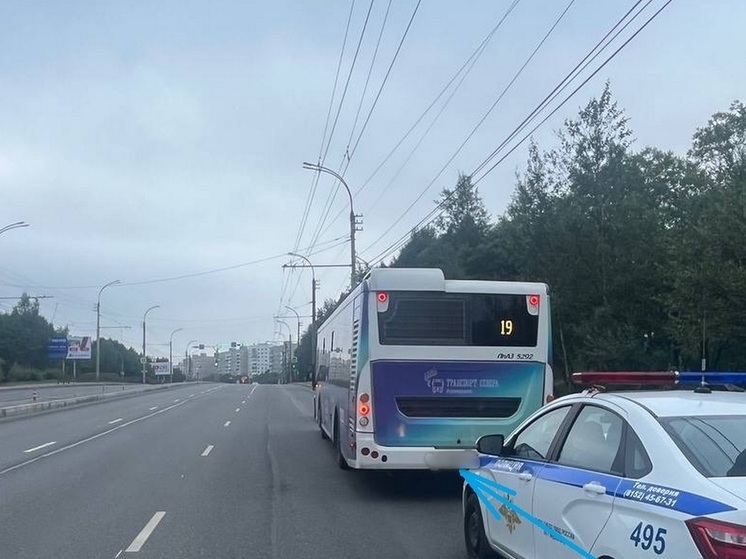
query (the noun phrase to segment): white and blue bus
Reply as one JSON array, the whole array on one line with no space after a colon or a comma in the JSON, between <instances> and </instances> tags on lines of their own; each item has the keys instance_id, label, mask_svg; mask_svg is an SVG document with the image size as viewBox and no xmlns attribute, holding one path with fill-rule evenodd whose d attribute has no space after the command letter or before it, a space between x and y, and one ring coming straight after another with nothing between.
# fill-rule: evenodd
<instances>
[{"instance_id":1,"label":"white and blue bus","mask_svg":"<svg viewBox=\"0 0 746 559\"><path fill-rule=\"evenodd\" d=\"M363 469L441 469L444 457L456 449L473 449L479 436L496 433L508 434L530 414L552 398L550 305L547 286L541 283L447 280L440 269L373 269L318 329L315 405L315 415L323 437L333 441L339 467Z\"/></svg>"}]
</instances>

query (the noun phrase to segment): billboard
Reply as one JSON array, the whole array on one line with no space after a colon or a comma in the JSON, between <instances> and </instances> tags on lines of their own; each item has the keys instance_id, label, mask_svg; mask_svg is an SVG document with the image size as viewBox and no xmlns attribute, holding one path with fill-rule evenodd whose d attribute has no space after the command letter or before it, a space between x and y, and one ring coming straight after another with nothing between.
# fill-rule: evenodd
<instances>
[{"instance_id":1,"label":"billboard","mask_svg":"<svg viewBox=\"0 0 746 559\"><path fill-rule=\"evenodd\" d=\"M170 364L169 360L164 362L157 362L151 363L152 368L155 375L170 375Z\"/></svg>"},{"instance_id":2,"label":"billboard","mask_svg":"<svg viewBox=\"0 0 746 559\"><path fill-rule=\"evenodd\" d=\"M68 352L68 340L65 338L54 338L49 341L47 348L47 357L50 359L66 359Z\"/></svg>"},{"instance_id":3,"label":"billboard","mask_svg":"<svg viewBox=\"0 0 746 559\"><path fill-rule=\"evenodd\" d=\"M92 345L91 336L68 336L67 341L67 359L76 360L82 360L91 359Z\"/></svg>"}]
</instances>

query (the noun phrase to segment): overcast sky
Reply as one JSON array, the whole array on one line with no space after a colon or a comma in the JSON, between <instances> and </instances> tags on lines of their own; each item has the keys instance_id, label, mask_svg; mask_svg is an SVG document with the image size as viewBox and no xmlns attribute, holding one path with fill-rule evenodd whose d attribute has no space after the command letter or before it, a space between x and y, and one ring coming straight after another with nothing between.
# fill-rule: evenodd
<instances>
[{"instance_id":1,"label":"overcast sky","mask_svg":"<svg viewBox=\"0 0 746 559\"><path fill-rule=\"evenodd\" d=\"M102 293L102 334L140 349L142 313L150 306L161 305L147 315L148 353L167 356L169 336L176 329L174 348L180 356L189 340L221 345L281 339L272 317L290 304L302 315L310 315L310 273L282 269L297 246L317 264L349 263L349 203L343 190L333 200L327 221L320 225L334 182L326 175L319 180L302 237L297 239L315 174L302 169L302 161L318 162L351 0L198 1L194 0L2 0L0 8L0 226L23 219L32 226L0 235L0 296L40 295L43 315L77 335L95 335L97 290L111 280L123 282ZM512 0L422 0L386 83L349 163L345 178L355 192L355 212L364 214L364 230L358 234L359 255L370 262L430 212L441 188L454 186L459 171L471 172L636 2L576 0L521 76L437 180L432 182L568 4L567 0L521 0L508 15L438 119L434 120L452 87L375 176L371 174L512 5ZM555 131L610 80L614 96L631 120L638 150L647 144L685 154L695 129L736 99L745 99L746 1L676 0L534 135L542 148L553 148ZM355 143L418 0L393 0L381 35L389 0L375 0L324 163L336 170ZM478 186L492 215L503 213L528 150L523 144ZM328 129L332 126L370 4L369 0L355 1ZM335 296L347 285L348 269L318 269L319 301ZM614 45L619 45L665 1L655 0ZM365 89L379 33L382 39ZM7 312L15 302L3 298L0 309ZM421 199L399 220L404 211L421 194ZM417 150L411 150L434 121ZM297 320L287 318L294 334Z\"/></svg>"}]
</instances>

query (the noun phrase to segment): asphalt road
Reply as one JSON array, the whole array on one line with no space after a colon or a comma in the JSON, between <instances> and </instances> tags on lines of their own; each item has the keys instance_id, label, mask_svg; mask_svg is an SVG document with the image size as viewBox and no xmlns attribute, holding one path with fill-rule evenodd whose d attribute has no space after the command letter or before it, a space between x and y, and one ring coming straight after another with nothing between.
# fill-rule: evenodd
<instances>
[{"instance_id":1,"label":"asphalt road","mask_svg":"<svg viewBox=\"0 0 746 559\"><path fill-rule=\"evenodd\" d=\"M0 556L16 558L245 558L364 559L379 558L463 558L459 476L424 473L388 474L337 470L330 443L322 440L312 417L312 391L301 385L232 385L198 384L0 423Z\"/></svg>"}]
</instances>

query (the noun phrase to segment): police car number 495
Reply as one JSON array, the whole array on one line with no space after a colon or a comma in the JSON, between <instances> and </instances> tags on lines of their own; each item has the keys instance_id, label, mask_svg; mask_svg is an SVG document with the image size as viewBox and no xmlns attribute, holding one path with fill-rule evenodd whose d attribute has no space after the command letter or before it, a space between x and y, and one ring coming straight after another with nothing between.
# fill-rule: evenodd
<instances>
[{"instance_id":1,"label":"police car number 495","mask_svg":"<svg viewBox=\"0 0 746 559\"><path fill-rule=\"evenodd\" d=\"M670 557L674 559L746 559L746 393L716 389L746 380L746 373L708 373L705 379L709 387L694 390L681 385L682 373L575 373L574 381L588 385L656 384L656 390L617 391L609 392L595 389L559 398L534 413L509 436L489 435L479 440L480 467L464 472L463 525L467 554L472 559L499 557L527 559L624 559L642 557ZM659 389L673 374L680 390Z\"/></svg>"}]
</instances>

